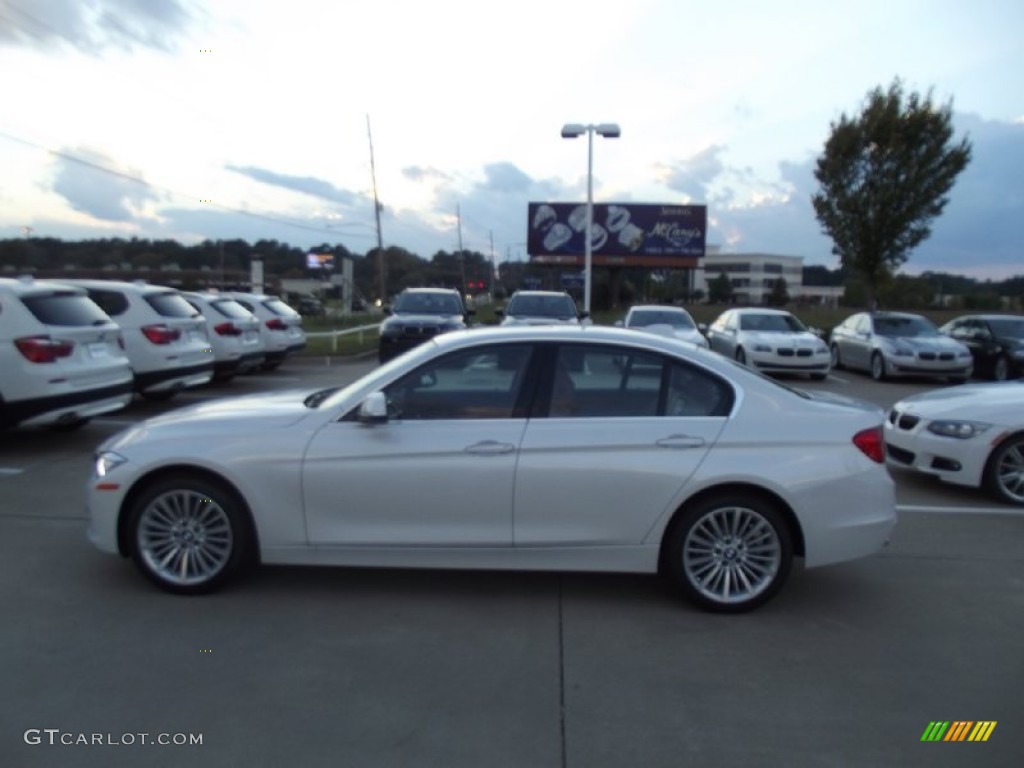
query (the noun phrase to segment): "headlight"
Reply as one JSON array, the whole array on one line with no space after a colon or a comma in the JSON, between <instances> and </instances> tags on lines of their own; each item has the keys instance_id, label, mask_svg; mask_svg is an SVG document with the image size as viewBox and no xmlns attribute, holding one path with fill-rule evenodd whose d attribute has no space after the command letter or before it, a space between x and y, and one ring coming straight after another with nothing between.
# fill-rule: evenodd
<instances>
[{"instance_id":1,"label":"headlight","mask_svg":"<svg viewBox=\"0 0 1024 768\"><path fill-rule=\"evenodd\" d=\"M963 439L968 439L984 433L992 425L985 423L961 420L937 420L928 424L927 430L939 436Z\"/></svg>"},{"instance_id":2,"label":"headlight","mask_svg":"<svg viewBox=\"0 0 1024 768\"><path fill-rule=\"evenodd\" d=\"M126 462L126 458L114 452L106 451L95 455L94 471L97 478L101 478L105 477L117 467Z\"/></svg>"}]
</instances>

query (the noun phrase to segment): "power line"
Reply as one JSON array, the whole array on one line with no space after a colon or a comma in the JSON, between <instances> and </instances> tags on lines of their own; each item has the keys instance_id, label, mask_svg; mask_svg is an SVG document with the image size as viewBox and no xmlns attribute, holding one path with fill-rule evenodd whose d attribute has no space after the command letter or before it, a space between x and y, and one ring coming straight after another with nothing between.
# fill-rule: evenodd
<instances>
[{"instance_id":1,"label":"power line","mask_svg":"<svg viewBox=\"0 0 1024 768\"><path fill-rule=\"evenodd\" d=\"M14 135L0 129L0 136L9 140L75 163L88 167L92 169L142 186L156 191L160 191L171 195L196 200L198 196L154 184L142 178L125 173L76 156L64 151L52 149ZM229 206L219 203L212 202L208 204L227 212L298 229L337 236L343 234L348 237L371 239L371 235L346 232L342 233L332 227L319 227ZM359 222L338 224L338 226L368 226Z\"/></svg>"}]
</instances>

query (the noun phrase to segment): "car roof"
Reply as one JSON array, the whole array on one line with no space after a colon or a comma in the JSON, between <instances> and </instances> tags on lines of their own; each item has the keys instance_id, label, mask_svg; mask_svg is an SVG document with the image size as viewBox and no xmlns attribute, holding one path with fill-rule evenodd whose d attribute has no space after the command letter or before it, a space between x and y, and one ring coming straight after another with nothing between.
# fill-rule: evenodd
<instances>
[{"instance_id":1,"label":"car roof","mask_svg":"<svg viewBox=\"0 0 1024 768\"><path fill-rule=\"evenodd\" d=\"M642 305L634 305L629 308L629 311L641 310L644 311L674 311L689 314L689 313L685 308L674 305L672 305L640 304Z\"/></svg>"},{"instance_id":2,"label":"car roof","mask_svg":"<svg viewBox=\"0 0 1024 768\"><path fill-rule=\"evenodd\" d=\"M531 290L518 290L513 293L513 297L518 295L529 296L570 296L566 291L561 291Z\"/></svg>"},{"instance_id":3,"label":"car roof","mask_svg":"<svg viewBox=\"0 0 1024 768\"><path fill-rule=\"evenodd\" d=\"M67 284L99 290L106 289L144 293L163 292L172 292L181 293L180 289L169 286L149 283L145 281L126 281L95 279L84 279L76 278L60 281Z\"/></svg>"},{"instance_id":4,"label":"car roof","mask_svg":"<svg viewBox=\"0 0 1024 768\"><path fill-rule=\"evenodd\" d=\"M0 289L5 289L11 293L20 296L36 293L37 295L40 291L60 289L84 293L84 288L57 280L38 280L31 276L23 276L15 278L0 277Z\"/></svg>"}]
</instances>

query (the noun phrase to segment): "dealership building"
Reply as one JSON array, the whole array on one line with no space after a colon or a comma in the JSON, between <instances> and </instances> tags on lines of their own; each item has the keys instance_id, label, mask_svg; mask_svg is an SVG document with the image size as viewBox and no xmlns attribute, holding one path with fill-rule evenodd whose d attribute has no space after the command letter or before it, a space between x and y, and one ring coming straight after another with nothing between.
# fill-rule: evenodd
<instances>
[{"instance_id":1,"label":"dealership building","mask_svg":"<svg viewBox=\"0 0 1024 768\"><path fill-rule=\"evenodd\" d=\"M759 253L721 253L716 246L708 245L703 259L693 273L693 288L707 296L709 283L722 274L726 275L732 287L734 302L738 304L761 305L770 294L775 283L781 276L785 281L788 295L793 300L800 299L834 307L843 293L842 286L803 286L803 258L799 256Z\"/></svg>"}]
</instances>

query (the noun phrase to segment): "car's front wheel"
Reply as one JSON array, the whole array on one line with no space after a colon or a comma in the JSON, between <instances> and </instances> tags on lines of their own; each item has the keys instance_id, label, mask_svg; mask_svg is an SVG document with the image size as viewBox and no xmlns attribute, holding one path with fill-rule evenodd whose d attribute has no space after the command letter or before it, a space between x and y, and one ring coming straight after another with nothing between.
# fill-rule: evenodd
<instances>
[{"instance_id":1,"label":"car's front wheel","mask_svg":"<svg viewBox=\"0 0 1024 768\"><path fill-rule=\"evenodd\" d=\"M830 348L831 358L831 368L836 370L843 368L839 347L837 344L833 343Z\"/></svg>"},{"instance_id":2,"label":"car's front wheel","mask_svg":"<svg viewBox=\"0 0 1024 768\"><path fill-rule=\"evenodd\" d=\"M132 506L130 521L131 555L142 573L164 590L181 594L197 594L211 591L222 585L245 561L253 542L247 515L233 493L220 483L187 474L178 474L160 479L145 489Z\"/></svg>"},{"instance_id":3,"label":"car's front wheel","mask_svg":"<svg viewBox=\"0 0 1024 768\"><path fill-rule=\"evenodd\" d=\"M872 378L876 381L884 381L887 377L886 364L884 358L880 352L874 352L871 358L870 371Z\"/></svg>"},{"instance_id":4,"label":"car's front wheel","mask_svg":"<svg viewBox=\"0 0 1024 768\"><path fill-rule=\"evenodd\" d=\"M1016 434L1003 441L989 457L984 474L984 484L987 490L1002 501L1018 505L1024 505L1024 434Z\"/></svg>"},{"instance_id":5,"label":"car's front wheel","mask_svg":"<svg viewBox=\"0 0 1024 768\"><path fill-rule=\"evenodd\" d=\"M666 539L665 564L667 573L687 597L701 607L714 612L735 613L751 610L766 602L779 591L789 574L793 553L792 541L784 519L774 505L755 495L746 493L730 493L709 497L684 510L671 527Z\"/></svg>"},{"instance_id":6,"label":"car's front wheel","mask_svg":"<svg viewBox=\"0 0 1024 768\"><path fill-rule=\"evenodd\" d=\"M735 358L736 362L742 365L746 365L746 356L745 352L742 347L737 347L735 354Z\"/></svg>"}]
</instances>

